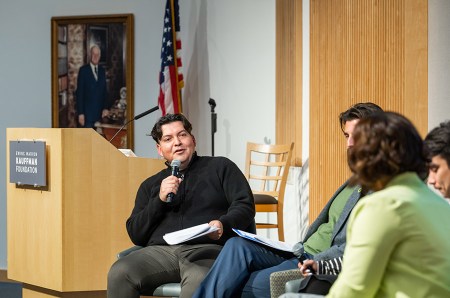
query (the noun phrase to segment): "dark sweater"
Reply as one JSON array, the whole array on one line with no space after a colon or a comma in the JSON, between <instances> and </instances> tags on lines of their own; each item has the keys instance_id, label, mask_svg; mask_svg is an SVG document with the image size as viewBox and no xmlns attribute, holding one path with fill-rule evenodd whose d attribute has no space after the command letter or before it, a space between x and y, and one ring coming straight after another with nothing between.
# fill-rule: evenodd
<instances>
[{"instance_id":1,"label":"dark sweater","mask_svg":"<svg viewBox=\"0 0 450 298\"><path fill-rule=\"evenodd\" d=\"M180 185L177 193L170 204L160 200L159 193L161 181L171 174L170 167L146 179L140 186L137 193L134 209L126 223L128 233L133 243L140 246L157 245L165 245L163 238L164 234L219 219L223 225L224 231L222 237L218 240L212 240L205 236L186 242L190 244L207 243L224 244L227 239L237 235L230 229L235 228L251 232L254 228L254 220L255 212L253 196L248 182L238 167L231 161L224 157L200 157L195 154L186 170L182 172L184 178Z\"/></svg>"}]
</instances>

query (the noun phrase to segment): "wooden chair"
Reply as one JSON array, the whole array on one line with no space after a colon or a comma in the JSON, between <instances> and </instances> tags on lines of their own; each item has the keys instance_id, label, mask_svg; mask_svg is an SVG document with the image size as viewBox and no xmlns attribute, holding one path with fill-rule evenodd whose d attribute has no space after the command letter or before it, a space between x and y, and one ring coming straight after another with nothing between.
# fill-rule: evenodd
<instances>
[{"instance_id":1,"label":"wooden chair","mask_svg":"<svg viewBox=\"0 0 450 298\"><path fill-rule=\"evenodd\" d=\"M283 212L283 206L286 183L287 181L294 143L288 144L281 144L267 145L251 143L247 143L245 175L252 189L254 195L256 212L273 212L277 213L277 223L256 223L256 229L265 229L278 228L278 237L280 241L284 241Z\"/></svg>"}]
</instances>

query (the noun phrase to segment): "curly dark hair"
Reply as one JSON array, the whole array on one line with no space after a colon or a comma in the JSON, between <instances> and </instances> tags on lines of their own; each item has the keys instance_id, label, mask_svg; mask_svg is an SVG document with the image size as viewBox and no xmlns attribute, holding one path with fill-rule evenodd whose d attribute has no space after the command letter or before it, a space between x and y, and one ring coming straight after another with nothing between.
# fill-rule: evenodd
<instances>
[{"instance_id":1,"label":"curly dark hair","mask_svg":"<svg viewBox=\"0 0 450 298\"><path fill-rule=\"evenodd\" d=\"M430 160L433 156L440 156L445 160L450 168L450 120L447 121L443 122L438 126L432 129L427 135L424 142L428 150Z\"/></svg>"},{"instance_id":2,"label":"curly dark hair","mask_svg":"<svg viewBox=\"0 0 450 298\"><path fill-rule=\"evenodd\" d=\"M167 115L161 117L155 124L150 134L155 141L158 145L160 141L163 133L161 128L163 125L178 121L182 122L184 128L190 135L192 130L192 126L191 124L186 117L182 114L165 114Z\"/></svg>"},{"instance_id":3,"label":"curly dark hair","mask_svg":"<svg viewBox=\"0 0 450 298\"><path fill-rule=\"evenodd\" d=\"M384 187L393 177L405 172L416 172L421 179L427 178L427 164L429 161L422 139L413 124L405 117L400 114L393 112L385 112L383 113L376 113L360 120L355 127L354 134L354 146L348 150L348 164L354 175L352 178L352 184L359 184L371 190L378 190Z\"/></svg>"}]
</instances>

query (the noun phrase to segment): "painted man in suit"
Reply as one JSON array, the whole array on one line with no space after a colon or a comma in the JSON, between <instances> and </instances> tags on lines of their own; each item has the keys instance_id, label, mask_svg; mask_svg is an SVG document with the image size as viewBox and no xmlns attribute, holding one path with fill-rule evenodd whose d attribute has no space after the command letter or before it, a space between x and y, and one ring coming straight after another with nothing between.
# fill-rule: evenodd
<instances>
[{"instance_id":1,"label":"painted man in suit","mask_svg":"<svg viewBox=\"0 0 450 298\"><path fill-rule=\"evenodd\" d=\"M226 243L211 269L197 290L193 297L270 297L270 273L298 268L298 264L306 259L318 260L335 258L343 255L346 242L346 228L349 215L354 206L364 194L359 186L349 186L346 181L336 192L307 231L306 237L300 244L304 249L303 255L296 257L291 252L284 252L261 245L255 242L238 237L231 238ZM359 120L378 112L383 112L380 107L372 103L360 103L354 105L344 112L340 114L339 119L342 130L347 141L347 148L353 147L353 130ZM305 283L304 287L308 287L308 282Z\"/></svg>"},{"instance_id":2,"label":"painted man in suit","mask_svg":"<svg viewBox=\"0 0 450 298\"><path fill-rule=\"evenodd\" d=\"M90 63L87 64L81 67L78 74L76 96L76 102L78 117L78 123L80 127L94 128L95 123L108 115L108 104L105 69L98 64L101 56L101 50L96 44L90 48Z\"/></svg>"}]
</instances>

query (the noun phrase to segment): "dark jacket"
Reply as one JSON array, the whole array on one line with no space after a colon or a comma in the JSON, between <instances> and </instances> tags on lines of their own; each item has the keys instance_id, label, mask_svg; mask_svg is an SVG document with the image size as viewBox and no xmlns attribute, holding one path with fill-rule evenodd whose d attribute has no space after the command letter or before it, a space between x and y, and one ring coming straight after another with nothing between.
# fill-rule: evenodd
<instances>
[{"instance_id":1,"label":"dark jacket","mask_svg":"<svg viewBox=\"0 0 450 298\"><path fill-rule=\"evenodd\" d=\"M134 208L131 215L126 223L128 233L133 243L142 246L167 244L162 237L167 233L209 222L213 220L221 220L225 232L219 240L212 240L205 236L186 242L190 244L199 243L209 243L224 244L227 239L237 235L230 229L235 228L251 232L254 231L254 222L255 210L253 196L248 182L238 167L229 159L222 157L200 157L195 154L186 170L182 173L184 177L171 203L167 203L160 200L159 193L161 181L171 174L170 167L145 180L138 189Z\"/></svg>"},{"instance_id":2,"label":"dark jacket","mask_svg":"<svg viewBox=\"0 0 450 298\"><path fill-rule=\"evenodd\" d=\"M334 227L334 228L331 240L331 247L323 252L314 255L314 260L318 261L321 260L327 260L342 257L343 255L346 243L346 234L348 219L352 210L360 198L364 197L361 187L357 186L348 199L340 216ZM317 218L312 224L308 230L304 240L305 241L314 233L315 233L321 224L328 221L328 215L331 204L343 189L348 186L348 182L346 182L338 189L323 209ZM333 283L337 279L337 275L314 275L315 278ZM308 276L301 281L300 291L306 287L312 277Z\"/></svg>"},{"instance_id":3,"label":"dark jacket","mask_svg":"<svg viewBox=\"0 0 450 298\"><path fill-rule=\"evenodd\" d=\"M346 232L349 215L356 204L363 195L360 187L356 187L348 199L340 216L334 227L333 233L331 237L331 247L323 252L314 255L314 260L330 259L342 256L344 252L346 241ZM312 223L307 232L303 242L305 242L311 235L315 233L321 224L329 221L329 210L333 201L348 184L348 182L346 182L338 189L322 210L315 221Z\"/></svg>"},{"instance_id":4,"label":"dark jacket","mask_svg":"<svg viewBox=\"0 0 450 298\"><path fill-rule=\"evenodd\" d=\"M85 118L85 127L94 127L95 122L101 120L102 110L109 108L107 96L106 74L104 68L99 66L98 69L98 80L96 80L91 68L90 64L86 64L79 69L77 81L76 102L77 111L78 115L84 114Z\"/></svg>"}]
</instances>

